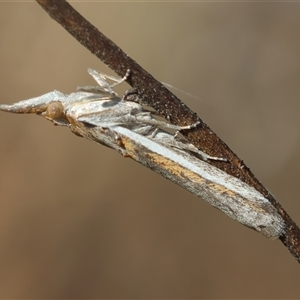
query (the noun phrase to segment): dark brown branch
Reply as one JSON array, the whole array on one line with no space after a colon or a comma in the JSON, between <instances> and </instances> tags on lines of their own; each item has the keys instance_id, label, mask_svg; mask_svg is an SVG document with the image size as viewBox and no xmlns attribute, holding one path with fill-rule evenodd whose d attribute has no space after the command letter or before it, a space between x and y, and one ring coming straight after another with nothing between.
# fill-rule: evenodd
<instances>
[{"instance_id":1,"label":"dark brown branch","mask_svg":"<svg viewBox=\"0 0 300 300\"><path fill-rule=\"evenodd\" d=\"M125 75L127 68L131 71L128 83L137 90L142 102L152 107L160 114L172 123L179 125L186 125L201 121L201 123L196 129L183 133L190 142L200 149L213 156L224 157L228 159L228 162L214 161L209 162L231 175L236 177L250 185L263 194L277 209L284 220L286 225L286 233L279 238L289 250L299 263L300 261L300 229L282 207L237 156L231 150L203 121L180 100L155 79L111 41L100 32L65 1L41 0L36 0L46 11L49 15L66 29L72 36L101 60L120 76Z\"/></svg>"}]
</instances>

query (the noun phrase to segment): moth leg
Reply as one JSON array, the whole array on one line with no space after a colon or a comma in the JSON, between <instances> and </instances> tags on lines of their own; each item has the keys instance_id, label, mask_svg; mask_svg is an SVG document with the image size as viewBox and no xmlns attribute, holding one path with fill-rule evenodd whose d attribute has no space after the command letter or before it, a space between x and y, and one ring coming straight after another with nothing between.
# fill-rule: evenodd
<instances>
[{"instance_id":1,"label":"moth leg","mask_svg":"<svg viewBox=\"0 0 300 300\"><path fill-rule=\"evenodd\" d=\"M137 121L146 124L151 125L156 128L152 131L149 137L167 146L179 149L180 150L189 151L198 155L205 161L210 160L223 161L227 161L227 159L215 156L211 156L200 150L193 145L189 143L184 140L181 140L177 137L181 130L185 130L197 127L200 123L202 122L198 121L193 124L185 126L179 126L171 124L151 118L151 115L146 115L142 113L135 116ZM168 133L159 128L164 128L175 129L176 131L174 135Z\"/></svg>"},{"instance_id":2,"label":"moth leg","mask_svg":"<svg viewBox=\"0 0 300 300\"><path fill-rule=\"evenodd\" d=\"M158 133L159 133L160 130L157 126L154 131L151 133L151 137L154 138L155 138Z\"/></svg>"},{"instance_id":3,"label":"moth leg","mask_svg":"<svg viewBox=\"0 0 300 300\"><path fill-rule=\"evenodd\" d=\"M137 121L138 122L159 127L168 129L172 129L178 131L190 129L197 127L201 122L199 121L195 123L190 125L182 126L171 124L164 121L157 120L151 117L151 118L148 117L148 113L147 115L144 113L140 113L135 116L135 117Z\"/></svg>"},{"instance_id":4,"label":"moth leg","mask_svg":"<svg viewBox=\"0 0 300 300\"><path fill-rule=\"evenodd\" d=\"M111 76L104 74L101 75L104 77L105 80L107 78L111 80L115 81L115 83L109 86L111 87L111 88L115 86L119 85L128 79L128 78L130 74L130 69L127 69L125 75L121 78L119 78Z\"/></svg>"},{"instance_id":5,"label":"moth leg","mask_svg":"<svg viewBox=\"0 0 300 300\"><path fill-rule=\"evenodd\" d=\"M209 155L204 152L200 150L192 144L187 142L184 140L177 140L179 139L174 136L173 137L173 141L174 141L172 145L173 147L181 149L192 152L193 153L200 156L204 161L211 160L219 161L223 161L225 162L228 160L225 158L214 156Z\"/></svg>"},{"instance_id":6,"label":"moth leg","mask_svg":"<svg viewBox=\"0 0 300 300\"><path fill-rule=\"evenodd\" d=\"M192 144L188 144L182 143L183 145L183 149L190 151L201 156L203 160L207 161L208 160L222 161L226 162L228 160L225 158L215 156L211 156L200 150L193 145Z\"/></svg>"},{"instance_id":7,"label":"moth leg","mask_svg":"<svg viewBox=\"0 0 300 300\"><path fill-rule=\"evenodd\" d=\"M213 156L211 156L200 150L190 143L185 140L177 139L179 138L174 138L174 136L164 131L160 130L156 130L155 135L154 137L152 133L149 137L149 138L169 148L174 148L180 151L189 152L200 158L205 161L212 160L218 161L222 161L226 162L228 160L227 159L219 157Z\"/></svg>"},{"instance_id":8,"label":"moth leg","mask_svg":"<svg viewBox=\"0 0 300 300\"><path fill-rule=\"evenodd\" d=\"M98 84L100 86L96 87L84 87L85 90L91 90L93 91L98 90L101 94L101 92L105 92L115 96L117 96L117 93L112 88L126 81L130 73L130 72L129 68L123 78L119 78L101 73L93 69L89 68L88 72L94 79ZM107 81L106 79L109 79L116 82L110 85Z\"/></svg>"},{"instance_id":9,"label":"moth leg","mask_svg":"<svg viewBox=\"0 0 300 300\"><path fill-rule=\"evenodd\" d=\"M93 69L89 68L88 72L94 79L98 84L98 86L81 86L77 87L77 90L84 91L97 94L101 94L106 93L112 96L118 96L116 92L112 88L122 83L127 79L130 73L130 72L129 68L123 78L119 78L112 76L107 75L103 73L101 73ZM110 79L111 80L116 82L110 85L107 81L106 79Z\"/></svg>"}]
</instances>

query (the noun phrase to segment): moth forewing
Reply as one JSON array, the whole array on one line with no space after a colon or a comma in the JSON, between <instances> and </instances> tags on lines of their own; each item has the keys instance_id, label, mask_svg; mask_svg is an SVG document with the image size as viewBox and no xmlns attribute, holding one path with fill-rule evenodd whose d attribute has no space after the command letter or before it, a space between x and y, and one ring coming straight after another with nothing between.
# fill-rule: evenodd
<instances>
[{"instance_id":1,"label":"moth forewing","mask_svg":"<svg viewBox=\"0 0 300 300\"><path fill-rule=\"evenodd\" d=\"M284 231L284 221L270 202L261 194L249 185L234 177L182 150L170 147L164 144L140 135L126 128L118 126L115 130L121 138L127 150L127 155L135 159L148 166L165 177L185 188L220 210L230 217L246 226L255 230L261 233L266 237L272 239L277 239Z\"/></svg>"}]
</instances>

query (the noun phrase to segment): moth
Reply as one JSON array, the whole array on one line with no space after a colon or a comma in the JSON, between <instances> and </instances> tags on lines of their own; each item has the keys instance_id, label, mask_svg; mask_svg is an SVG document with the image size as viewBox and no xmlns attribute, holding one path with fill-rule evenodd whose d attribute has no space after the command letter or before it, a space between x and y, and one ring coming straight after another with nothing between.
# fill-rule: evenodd
<instances>
[{"instance_id":1,"label":"moth","mask_svg":"<svg viewBox=\"0 0 300 300\"><path fill-rule=\"evenodd\" d=\"M166 178L190 191L238 222L261 233L267 238L276 239L284 232L285 225L284 221L275 208L263 195L247 184L236 178L209 164L209 160L220 160L226 162L224 158L210 156L179 137L180 130L195 128L199 123L183 126L178 126L157 119L152 112L136 102L129 101L119 97L113 89L115 85L120 84L129 76L130 70L120 79L100 73L92 69L88 69L89 74L94 78L98 85L81 87L75 92L68 95L58 91L54 91L35 98L28 99L10 105L0 104L0 110L15 113L35 113L57 125L69 127L72 132L79 136L114 149L125 157L129 157L160 174ZM116 82L111 85L107 82L107 78ZM172 129L176 134L167 131Z\"/></svg>"}]
</instances>

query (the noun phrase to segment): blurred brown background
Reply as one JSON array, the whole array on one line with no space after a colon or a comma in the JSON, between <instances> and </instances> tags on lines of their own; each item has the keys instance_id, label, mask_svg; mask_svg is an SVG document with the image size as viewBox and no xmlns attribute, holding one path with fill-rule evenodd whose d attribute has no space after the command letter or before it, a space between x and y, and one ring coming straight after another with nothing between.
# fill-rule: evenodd
<instances>
[{"instance_id":1,"label":"blurred brown background","mask_svg":"<svg viewBox=\"0 0 300 300\"><path fill-rule=\"evenodd\" d=\"M272 242L233 221L198 198L145 168L111 150L76 137L66 128L57 127L36 116L0 113L0 200L1 298L275 298L300 298L300 266L279 241ZM296 222L300 224L299 180L300 176L300 101L300 3L73 3L75 8L156 78L198 96L199 100L177 93L246 163L256 175L272 192ZM0 3L1 41L1 103L10 103L40 95L55 89L67 93L74 91L77 85L94 84L85 70L90 67L112 74L109 69L93 56L45 13L35 2L29 3Z\"/></svg>"}]
</instances>

